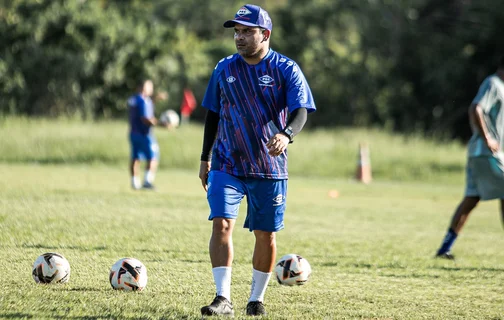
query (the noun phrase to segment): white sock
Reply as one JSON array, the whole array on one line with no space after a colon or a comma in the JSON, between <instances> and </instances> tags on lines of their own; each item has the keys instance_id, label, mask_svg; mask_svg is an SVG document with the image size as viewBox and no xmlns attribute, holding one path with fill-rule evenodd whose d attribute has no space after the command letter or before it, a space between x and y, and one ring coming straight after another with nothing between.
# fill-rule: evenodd
<instances>
[{"instance_id":1,"label":"white sock","mask_svg":"<svg viewBox=\"0 0 504 320\"><path fill-rule=\"evenodd\" d=\"M251 289L251 293L250 297L249 302L254 301L258 301L263 302L266 289L272 273L266 273L253 269L253 273Z\"/></svg>"},{"instance_id":2,"label":"white sock","mask_svg":"<svg viewBox=\"0 0 504 320\"><path fill-rule=\"evenodd\" d=\"M231 301L230 295L231 291L231 281L232 267L216 267L212 269L214 280L216 287L216 292L218 296L222 296Z\"/></svg>"},{"instance_id":3,"label":"white sock","mask_svg":"<svg viewBox=\"0 0 504 320\"><path fill-rule=\"evenodd\" d=\"M141 186L141 182L139 178L135 176L133 176L131 181L132 185L132 187L136 188L140 188Z\"/></svg>"},{"instance_id":4,"label":"white sock","mask_svg":"<svg viewBox=\"0 0 504 320\"><path fill-rule=\"evenodd\" d=\"M155 173L151 170L147 170L145 173L145 176L144 181L152 184L154 181L155 177Z\"/></svg>"}]
</instances>

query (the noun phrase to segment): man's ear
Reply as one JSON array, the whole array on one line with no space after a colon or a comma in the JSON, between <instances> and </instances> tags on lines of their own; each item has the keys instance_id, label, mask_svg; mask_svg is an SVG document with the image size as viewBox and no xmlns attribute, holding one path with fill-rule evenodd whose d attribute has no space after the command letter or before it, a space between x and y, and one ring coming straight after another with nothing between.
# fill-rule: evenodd
<instances>
[{"instance_id":1,"label":"man's ear","mask_svg":"<svg viewBox=\"0 0 504 320\"><path fill-rule=\"evenodd\" d=\"M270 30L264 30L263 35L263 41L267 41L270 38L271 32Z\"/></svg>"}]
</instances>

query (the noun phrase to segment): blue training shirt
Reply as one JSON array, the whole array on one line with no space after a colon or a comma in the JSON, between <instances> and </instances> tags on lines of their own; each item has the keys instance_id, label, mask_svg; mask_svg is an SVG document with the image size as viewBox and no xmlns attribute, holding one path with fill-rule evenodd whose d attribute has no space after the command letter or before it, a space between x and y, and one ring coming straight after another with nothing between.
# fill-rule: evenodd
<instances>
[{"instance_id":1,"label":"blue training shirt","mask_svg":"<svg viewBox=\"0 0 504 320\"><path fill-rule=\"evenodd\" d=\"M272 136L285 128L288 114L298 108L304 107L309 112L313 112L316 108L310 88L299 66L292 60L270 49L265 58L259 63L255 65L249 65L238 53L220 60L214 70L208 85L202 105L208 109L219 114L220 118L216 140L214 144L210 170L218 170L237 176L274 179L287 179L287 151L276 157L270 156L266 144Z\"/></svg>"},{"instance_id":2,"label":"blue training shirt","mask_svg":"<svg viewBox=\"0 0 504 320\"><path fill-rule=\"evenodd\" d=\"M151 127L143 123L141 119L144 118L150 118L154 116L154 109L152 100L148 97L143 97L140 93L130 97L127 102L129 112L130 134L150 135L152 132Z\"/></svg>"}]
</instances>

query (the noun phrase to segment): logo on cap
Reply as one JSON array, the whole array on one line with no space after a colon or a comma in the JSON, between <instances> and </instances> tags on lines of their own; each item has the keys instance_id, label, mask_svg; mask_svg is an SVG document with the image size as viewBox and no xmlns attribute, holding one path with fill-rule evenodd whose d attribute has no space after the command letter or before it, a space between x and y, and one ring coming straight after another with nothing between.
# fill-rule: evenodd
<instances>
[{"instance_id":1,"label":"logo on cap","mask_svg":"<svg viewBox=\"0 0 504 320\"><path fill-rule=\"evenodd\" d=\"M236 14L237 16L242 17L246 15L252 14L252 13L248 8L244 7L240 8Z\"/></svg>"}]
</instances>

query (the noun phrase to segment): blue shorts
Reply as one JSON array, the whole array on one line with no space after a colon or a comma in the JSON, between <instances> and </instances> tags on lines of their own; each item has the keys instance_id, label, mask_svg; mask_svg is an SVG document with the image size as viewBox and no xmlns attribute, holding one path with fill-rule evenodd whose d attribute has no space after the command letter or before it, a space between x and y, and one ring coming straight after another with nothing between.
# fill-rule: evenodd
<instances>
[{"instance_id":1,"label":"blue shorts","mask_svg":"<svg viewBox=\"0 0 504 320\"><path fill-rule=\"evenodd\" d=\"M269 232L275 232L284 228L283 218L286 204L287 180L262 179L238 177L219 171L214 171L209 172L207 198L211 212L208 220L216 218L236 219L238 215L239 206L244 196L247 195L247 216L245 220L244 227L249 229L250 231L257 230Z\"/></svg>"},{"instance_id":2,"label":"blue shorts","mask_svg":"<svg viewBox=\"0 0 504 320\"><path fill-rule=\"evenodd\" d=\"M157 142L155 138L150 135L130 134L131 154L131 159L134 160L159 160L159 147Z\"/></svg>"}]
</instances>

